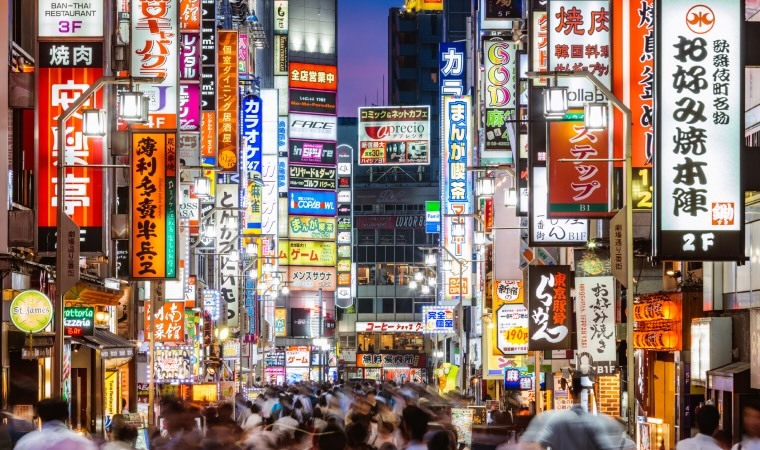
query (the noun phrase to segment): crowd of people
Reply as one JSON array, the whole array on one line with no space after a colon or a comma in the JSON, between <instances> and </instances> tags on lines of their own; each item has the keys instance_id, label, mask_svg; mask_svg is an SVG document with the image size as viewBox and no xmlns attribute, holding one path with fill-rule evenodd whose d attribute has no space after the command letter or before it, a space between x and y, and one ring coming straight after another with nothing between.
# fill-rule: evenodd
<instances>
[{"instance_id":1,"label":"crowd of people","mask_svg":"<svg viewBox=\"0 0 760 450\"><path fill-rule=\"evenodd\" d=\"M428 385L364 382L343 386L304 384L267 387L248 402L240 396L236 402L203 407L174 398L163 398L160 403L161 429L152 430L147 442L149 450L274 450L463 450L461 430L452 421L451 408L468 406L471 400L457 395L441 397ZM490 412L488 423L473 428L467 447L472 450L631 450L636 447L617 422L605 416L588 414L581 405L582 384L580 378L573 377L570 390L574 404L569 410L544 412L534 417L527 427L521 427L509 411ZM136 448L137 429L115 416L109 431L109 440L101 445L68 429L65 424L68 417L68 406L63 401L48 399L38 403L37 414L42 424L40 430L26 434L13 446L0 442L0 450L128 450ZM699 433L694 438L680 441L676 450L713 450L730 448L731 439L719 433L717 409L707 404L695 415ZM744 439L733 450L760 450L760 407L749 401L743 411Z\"/></svg>"}]
</instances>

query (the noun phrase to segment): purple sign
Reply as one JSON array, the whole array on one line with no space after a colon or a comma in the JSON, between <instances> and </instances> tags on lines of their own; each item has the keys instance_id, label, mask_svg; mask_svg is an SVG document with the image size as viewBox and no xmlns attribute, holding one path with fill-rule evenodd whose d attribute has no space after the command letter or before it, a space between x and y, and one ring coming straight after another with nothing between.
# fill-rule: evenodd
<instances>
[{"instance_id":1,"label":"purple sign","mask_svg":"<svg viewBox=\"0 0 760 450\"><path fill-rule=\"evenodd\" d=\"M240 118L239 116L240 130L240 139L242 150L242 156L245 162L247 171L257 173L260 179L262 170L262 149L263 113L261 97L250 95L243 96L241 92Z\"/></svg>"},{"instance_id":2,"label":"purple sign","mask_svg":"<svg viewBox=\"0 0 760 450\"><path fill-rule=\"evenodd\" d=\"M335 143L331 142L313 141L308 141L289 139L289 159L291 163L305 163L314 164L335 165L336 161Z\"/></svg>"},{"instance_id":3,"label":"purple sign","mask_svg":"<svg viewBox=\"0 0 760 450\"><path fill-rule=\"evenodd\" d=\"M181 33L180 52L180 80L190 80L199 81L201 74L200 67L201 57L201 39L199 33L186 33Z\"/></svg>"},{"instance_id":4,"label":"purple sign","mask_svg":"<svg viewBox=\"0 0 760 450\"><path fill-rule=\"evenodd\" d=\"M180 131L199 131L201 122L200 106L201 96L201 89L200 84L192 84L180 83L179 108Z\"/></svg>"}]
</instances>

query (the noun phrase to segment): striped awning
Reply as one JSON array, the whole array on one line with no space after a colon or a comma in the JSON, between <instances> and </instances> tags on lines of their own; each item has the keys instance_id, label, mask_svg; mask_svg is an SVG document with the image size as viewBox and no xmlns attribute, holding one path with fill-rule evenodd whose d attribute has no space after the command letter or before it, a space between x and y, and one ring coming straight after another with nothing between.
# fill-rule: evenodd
<instances>
[{"instance_id":1,"label":"striped awning","mask_svg":"<svg viewBox=\"0 0 760 450\"><path fill-rule=\"evenodd\" d=\"M65 293L64 300L67 305L80 303L92 306L118 306L120 300L125 293L123 290L109 288L92 283L81 281Z\"/></svg>"},{"instance_id":2,"label":"striped awning","mask_svg":"<svg viewBox=\"0 0 760 450\"><path fill-rule=\"evenodd\" d=\"M96 328L93 336L82 336L72 338L72 341L81 343L91 348L100 350L102 359L127 358L127 360L133 357L135 353L135 345L131 342L105 329Z\"/></svg>"}]
</instances>

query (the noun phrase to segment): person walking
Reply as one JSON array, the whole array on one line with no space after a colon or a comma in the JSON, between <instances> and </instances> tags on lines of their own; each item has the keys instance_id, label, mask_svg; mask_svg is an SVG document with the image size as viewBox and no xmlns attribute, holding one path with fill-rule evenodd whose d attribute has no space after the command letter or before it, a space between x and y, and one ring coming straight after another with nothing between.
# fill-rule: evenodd
<instances>
[{"instance_id":1,"label":"person walking","mask_svg":"<svg viewBox=\"0 0 760 450\"><path fill-rule=\"evenodd\" d=\"M743 404L742 409L743 436L741 441L733 446L732 450L760 450L760 401L753 399Z\"/></svg>"},{"instance_id":2,"label":"person walking","mask_svg":"<svg viewBox=\"0 0 760 450\"><path fill-rule=\"evenodd\" d=\"M720 414L717 408L712 405L703 405L695 417L698 429L698 433L693 437L679 441L676 446L676 450L722 450L719 444L713 436L718 428L720 420Z\"/></svg>"},{"instance_id":3,"label":"person walking","mask_svg":"<svg viewBox=\"0 0 760 450\"><path fill-rule=\"evenodd\" d=\"M69 417L68 406L64 400L48 398L40 401L36 406L37 415L42 423L41 430L31 432L20 439L14 450L97 450L97 446L90 440L68 429L65 424Z\"/></svg>"}]
</instances>

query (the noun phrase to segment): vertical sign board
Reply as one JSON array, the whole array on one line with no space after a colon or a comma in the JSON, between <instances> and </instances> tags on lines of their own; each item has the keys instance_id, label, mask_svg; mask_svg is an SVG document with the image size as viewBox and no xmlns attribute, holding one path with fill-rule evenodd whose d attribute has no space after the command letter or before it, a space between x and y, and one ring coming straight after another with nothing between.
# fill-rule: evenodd
<instances>
[{"instance_id":1,"label":"vertical sign board","mask_svg":"<svg viewBox=\"0 0 760 450\"><path fill-rule=\"evenodd\" d=\"M150 98L150 121L148 125L132 125L138 127L161 129L177 129L179 61L179 0L166 0L157 4L152 0L131 0L131 40L132 56L131 61L132 77L164 77L164 82L154 85L141 84L141 88Z\"/></svg>"},{"instance_id":2,"label":"vertical sign board","mask_svg":"<svg viewBox=\"0 0 760 450\"><path fill-rule=\"evenodd\" d=\"M607 217L611 208L610 181L611 174L609 162L594 162L590 161L568 162L560 161L564 159L582 160L607 158L609 145L607 130L587 130L582 121L549 121L547 140L549 144L548 161L549 183L548 214L550 218L571 217Z\"/></svg>"},{"instance_id":3,"label":"vertical sign board","mask_svg":"<svg viewBox=\"0 0 760 450\"><path fill-rule=\"evenodd\" d=\"M564 71L587 70L599 79L605 86L610 87L611 79L611 54L610 49L611 35L610 31L611 17L609 1L551 0L549 4L548 19L548 34L549 40L548 63L549 70ZM583 107L584 102L602 102L607 100L588 79L575 77L558 79L558 85L568 87L568 103L570 107Z\"/></svg>"},{"instance_id":4,"label":"vertical sign board","mask_svg":"<svg viewBox=\"0 0 760 450\"><path fill-rule=\"evenodd\" d=\"M443 102L443 116L444 130L442 166L442 203L444 214L453 216L470 214L472 210L472 189L467 168L473 160L471 153L472 121L470 96L445 96ZM469 236L472 236L472 219L465 217L446 217L443 224L442 243L449 254L453 255L460 261L468 261L472 259L472 244ZM455 302L470 294L471 280L471 269L468 262L462 262L461 267L456 261L452 261L452 270L443 272L444 300L448 302ZM453 236L454 223L464 225L464 234L460 236Z\"/></svg>"},{"instance_id":5,"label":"vertical sign board","mask_svg":"<svg viewBox=\"0 0 760 450\"><path fill-rule=\"evenodd\" d=\"M262 120L262 154L262 179L263 183L261 204L262 208L262 234L276 236L279 218L277 213L278 201L278 183L279 161L278 154L280 134L279 127L279 113L277 97L277 91L273 89L261 89L261 96L263 109ZM281 137L286 141L288 139Z\"/></svg>"},{"instance_id":6,"label":"vertical sign board","mask_svg":"<svg viewBox=\"0 0 760 450\"><path fill-rule=\"evenodd\" d=\"M466 65L465 50L466 46L464 42L444 42L439 44L439 95L444 96L450 95L461 96L466 92L465 86L466 76Z\"/></svg>"},{"instance_id":7,"label":"vertical sign board","mask_svg":"<svg viewBox=\"0 0 760 450\"><path fill-rule=\"evenodd\" d=\"M216 0L202 0L201 7L202 18L201 39L201 132L201 152L203 165L215 166L217 150L216 145L216 33Z\"/></svg>"},{"instance_id":8,"label":"vertical sign board","mask_svg":"<svg viewBox=\"0 0 760 450\"><path fill-rule=\"evenodd\" d=\"M283 34L287 35L289 27L288 0L274 0L274 34Z\"/></svg>"},{"instance_id":9,"label":"vertical sign board","mask_svg":"<svg viewBox=\"0 0 760 450\"><path fill-rule=\"evenodd\" d=\"M231 228L223 226L231 221L237 223L239 219L239 212L231 209L238 208L240 204L240 196L238 190L238 184L218 184L217 188L215 205L217 209L214 213L217 230L216 247L217 259L219 266L220 282L219 286L222 308L227 310L227 326L234 327L238 325L239 291L238 263L236 258L233 262L232 255L240 252L240 240L238 236L238 227Z\"/></svg>"},{"instance_id":10,"label":"vertical sign board","mask_svg":"<svg viewBox=\"0 0 760 450\"><path fill-rule=\"evenodd\" d=\"M485 143L480 155L480 165L512 163L512 146L507 128L514 125L517 119L515 114L517 95L517 74L516 45L511 41L486 40L483 44L485 74L483 78L484 85L483 94L483 100L485 108Z\"/></svg>"},{"instance_id":11,"label":"vertical sign board","mask_svg":"<svg viewBox=\"0 0 760 450\"><path fill-rule=\"evenodd\" d=\"M657 258L667 260L744 260L744 197L741 173L741 152L743 147L744 117L744 70L742 58L744 1L699 1L669 0L656 3L656 29L669 31L657 34L657 54L656 67L658 106L656 110L657 148L654 165L656 174L655 249Z\"/></svg>"},{"instance_id":12,"label":"vertical sign board","mask_svg":"<svg viewBox=\"0 0 760 450\"><path fill-rule=\"evenodd\" d=\"M564 350L572 348L571 332L572 324L572 301L570 295L570 290L573 284L570 266L540 266L530 265L528 269L528 308L530 317L529 326L529 341L528 346L530 351Z\"/></svg>"},{"instance_id":13,"label":"vertical sign board","mask_svg":"<svg viewBox=\"0 0 760 450\"><path fill-rule=\"evenodd\" d=\"M246 191L244 197L246 211L243 230L244 234L252 234L261 230L261 201L260 188L255 181L261 181L262 165L262 133L263 129L262 110L262 101L260 97L251 94L242 96L242 87L241 90L241 99L239 125L240 123L240 135L241 153L245 166Z\"/></svg>"},{"instance_id":14,"label":"vertical sign board","mask_svg":"<svg viewBox=\"0 0 760 450\"><path fill-rule=\"evenodd\" d=\"M607 375L614 374L617 358L617 350L615 338L615 279L611 276L596 276L592 277L575 277L577 338L577 350L576 357L579 365L588 364L595 368L598 375Z\"/></svg>"},{"instance_id":15,"label":"vertical sign board","mask_svg":"<svg viewBox=\"0 0 760 450\"><path fill-rule=\"evenodd\" d=\"M529 49L530 53L530 66L532 71L544 72L548 70L548 51L549 47L548 42L548 20L546 8L547 1L535 0L530 0L530 40L531 44ZM546 78L542 79L533 79L533 86L546 86Z\"/></svg>"},{"instance_id":16,"label":"vertical sign board","mask_svg":"<svg viewBox=\"0 0 760 450\"><path fill-rule=\"evenodd\" d=\"M180 27L182 30L199 32L201 27L201 0L180 0L179 19L180 23Z\"/></svg>"},{"instance_id":17,"label":"vertical sign board","mask_svg":"<svg viewBox=\"0 0 760 450\"><path fill-rule=\"evenodd\" d=\"M131 278L136 280L173 279L177 277L177 194L178 186L176 161L176 134L157 132L134 132L132 136L131 167L131 234L130 242L131 264Z\"/></svg>"},{"instance_id":18,"label":"vertical sign board","mask_svg":"<svg viewBox=\"0 0 760 450\"><path fill-rule=\"evenodd\" d=\"M519 354L526 354L528 350L528 337L529 314L524 305L524 295L523 282L519 280L494 280L493 285L493 292L491 298L492 304L493 334L489 342L491 347L490 354L497 356Z\"/></svg>"},{"instance_id":19,"label":"vertical sign board","mask_svg":"<svg viewBox=\"0 0 760 450\"><path fill-rule=\"evenodd\" d=\"M58 181L57 166L61 160L57 132L58 128L57 117L103 74L103 42L39 42L39 52L37 88L37 121L39 129L37 156L37 200L38 252L54 252L56 244L57 204ZM82 253L102 252L103 222L103 171L99 169L78 168L68 171L65 177L64 206L65 213L79 226L81 233L79 238ZM82 133L82 114L75 114L66 121L66 164L80 166L99 164L104 162L103 138L85 137ZM103 108L103 93L99 90L85 104L85 108Z\"/></svg>"},{"instance_id":20,"label":"vertical sign board","mask_svg":"<svg viewBox=\"0 0 760 450\"><path fill-rule=\"evenodd\" d=\"M548 205L547 168L538 166L532 168L529 176L530 188L531 214L529 222L530 227L529 240L530 246L572 246L581 245L587 241L588 237L589 223L588 219L551 219L548 215Z\"/></svg>"},{"instance_id":21,"label":"vertical sign board","mask_svg":"<svg viewBox=\"0 0 760 450\"><path fill-rule=\"evenodd\" d=\"M220 30L216 33L218 37L217 58L217 126L218 166L222 171L234 173L238 172L239 157L238 150L238 68L238 31Z\"/></svg>"},{"instance_id":22,"label":"vertical sign board","mask_svg":"<svg viewBox=\"0 0 760 450\"><path fill-rule=\"evenodd\" d=\"M338 258L336 266L337 276L336 307L347 308L353 304L352 294L353 288L353 281L351 276L352 262L352 242L353 216L340 217L341 229L337 230L336 239L340 246ZM353 163L353 150L350 146L342 145L337 148L337 167L338 185L337 194L339 201L346 200L340 197L347 197L348 203L352 204L352 188L350 182ZM353 212L353 206L349 209Z\"/></svg>"}]
</instances>

